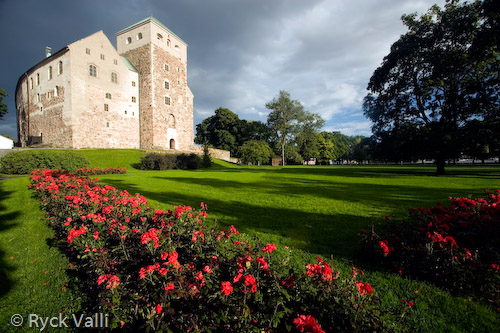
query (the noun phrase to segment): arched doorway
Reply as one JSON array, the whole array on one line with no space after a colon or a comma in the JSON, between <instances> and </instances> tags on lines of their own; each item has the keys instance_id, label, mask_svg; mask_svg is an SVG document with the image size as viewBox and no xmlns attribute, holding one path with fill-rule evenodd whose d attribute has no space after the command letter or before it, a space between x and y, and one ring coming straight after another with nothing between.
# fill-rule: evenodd
<instances>
[{"instance_id":1,"label":"arched doorway","mask_svg":"<svg viewBox=\"0 0 500 333\"><path fill-rule=\"evenodd\" d=\"M175 151L175 141L174 139L170 139L169 145L169 149L174 149Z\"/></svg>"}]
</instances>

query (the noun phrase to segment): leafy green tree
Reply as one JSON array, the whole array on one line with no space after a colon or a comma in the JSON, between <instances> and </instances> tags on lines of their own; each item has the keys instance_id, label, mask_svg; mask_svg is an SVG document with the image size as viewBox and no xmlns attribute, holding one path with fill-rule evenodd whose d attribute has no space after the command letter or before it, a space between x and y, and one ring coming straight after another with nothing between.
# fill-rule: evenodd
<instances>
[{"instance_id":1,"label":"leafy green tree","mask_svg":"<svg viewBox=\"0 0 500 333\"><path fill-rule=\"evenodd\" d=\"M295 141L299 150L299 154L301 155L303 160L308 160L311 158L317 158L319 154L319 129L324 125L324 120L317 114L312 113L305 111L301 118L300 117L299 122L295 137Z\"/></svg>"},{"instance_id":2,"label":"leafy green tree","mask_svg":"<svg viewBox=\"0 0 500 333\"><path fill-rule=\"evenodd\" d=\"M271 138L272 134L270 127L266 124L260 121L249 121L242 119L239 126L240 127L239 131L240 135L237 140L240 146L246 141L255 140L264 141L270 143Z\"/></svg>"},{"instance_id":3,"label":"leafy green tree","mask_svg":"<svg viewBox=\"0 0 500 333\"><path fill-rule=\"evenodd\" d=\"M6 92L1 88L0 89L0 118L1 120L6 113L7 115L8 109L7 111L7 106L8 105L4 104L4 98L8 96Z\"/></svg>"},{"instance_id":4,"label":"leafy green tree","mask_svg":"<svg viewBox=\"0 0 500 333\"><path fill-rule=\"evenodd\" d=\"M478 1L462 3L458 0L449 0L443 9L436 5L430 8L428 12L420 17L415 14L403 15L402 19L409 31L393 44L389 54L385 57L381 66L375 70L368 85L369 94L364 99L364 112L374 123L374 133L379 141L388 136L383 133L401 132L401 128L412 128L425 134L420 137L420 144L428 148L432 147L431 155L435 160L438 174L445 173L445 160L459 156L462 144L460 134L466 124L472 120L498 117L498 111L500 103L499 93L500 59L498 55L498 36L493 43L484 38L498 30L498 6L495 7L491 1ZM494 7L488 11L484 7L486 3Z\"/></svg>"},{"instance_id":5,"label":"leafy green tree","mask_svg":"<svg viewBox=\"0 0 500 333\"><path fill-rule=\"evenodd\" d=\"M274 153L266 141L251 140L244 143L240 148L240 156L243 163L250 163L259 165L264 164L269 164L270 160L274 157Z\"/></svg>"},{"instance_id":6,"label":"leafy green tree","mask_svg":"<svg viewBox=\"0 0 500 333\"><path fill-rule=\"evenodd\" d=\"M327 139L325 139L324 135L320 134L318 136L319 147L318 148L318 159L317 159L320 164L324 164L322 163L328 164L331 159L332 161L335 157L334 152L334 145L332 141Z\"/></svg>"},{"instance_id":7,"label":"leafy green tree","mask_svg":"<svg viewBox=\"0 0 500 333\"><path fill-rule=\"evenodd\" d=\"M240 120L238 116L227 108L219 108L215 111L215 115L207 118L202 121L202 123L196 126L196 132L195 143L202 144L208 144L216 148L230 151L233 157L237 150L237 140L240 128Z\"/></svg>"},{"instance_id":8,"label":"leafy green tree","mask_svg":"<svg viewBox=\"0 0 500 333\"><path fill-rule=\"evenodd\" d=\"M339 132L321 132L321 134L325 140L333 142L333 159L337 160L337 164L338 163L345 159L349 159L349 155L350 151L351 141L350 137Z\"/></svg>"},{"instance_id":9,"label":"leafy green tree","mask_svg":"<svg viewBox=\"0 0 500 333\"><path fill-rule=\"evenodd\" d=\"M293 136L293 133L298 129L299 120L303 118L305 113L304 108L300 102L296 100L292 100L289 93L283 90L279 92L279 96L266 104L266 108L272 110L268 117L267 123L271 130L281 150L281 155L283 157L283 165L285 165L285 147L289 138Z\"/></svg>"}]
</instances>

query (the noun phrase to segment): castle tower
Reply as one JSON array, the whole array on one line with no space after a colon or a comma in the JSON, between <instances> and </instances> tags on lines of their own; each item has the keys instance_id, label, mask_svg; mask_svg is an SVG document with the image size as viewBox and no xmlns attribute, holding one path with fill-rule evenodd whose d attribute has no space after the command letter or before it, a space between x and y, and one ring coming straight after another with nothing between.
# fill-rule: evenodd
<instances>
[{"instance_id":1,"label":"castle tower","mask_svg":"<svg viewBox=\"0 0 500 333\"><path fill-rule=\"evenodd\" d=\"M187 44L154 17L149 17L117 33L117 50L120 55L128 59L139 72L140 146L146 148L189 150L194 141L193 116L193 95L187 84Z\"/></svg>"}]
</instances>

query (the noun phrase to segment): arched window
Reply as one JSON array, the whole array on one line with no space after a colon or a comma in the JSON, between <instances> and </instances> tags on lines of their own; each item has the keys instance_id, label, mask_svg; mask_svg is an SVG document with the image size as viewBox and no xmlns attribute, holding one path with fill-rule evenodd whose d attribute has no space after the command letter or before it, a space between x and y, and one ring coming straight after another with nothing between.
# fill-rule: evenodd
<instances>
[{"instance_id":1,"label":"arched window","mask_svg":"<svg viewBox=\"0 0 500 333\"><path fill-rule=\"evenodd\" d=\"M113 72L111 74L111 81L114 83L118 83L118 78L117 73Z\"/></svg>"},{"instance_id":2,"label":"arched window","mask_svg":"<svg viewBox=\"0 0 500 333\"><path fill-rule=\"evenodd\" d=\"M175 128L176 124L175 123L175 116L173 114L169 114L169 116L167 118L167 127L170 128Z\"/></svg>"},{"instance_id":3,"label":"arched window","mask_svg":"<svg viewBox=\"0 0 500 333\"><path fill-rule=\"evenodd\" d=\"M97 77L97 69L95 65L89 65L89 75L95 77Z\"/></svg>"},{"instance_id":4,"label":"arched window","mask_svg":"<svg viewBox=\"0 0 500 333\"><path fill-rule=\"evenodd\" d=\"M52 66L49 66L48 71L48 80L51 80L52 78Z\"/></svg>"},{"instance_id":5,"label":"arched window","mask_svg":"<svg viewBox=\"0 0 500 333\"><path fill-rule=\"evenodd\" d=\"M164 97L164 101L166 105L170 105L171 103L170 97L166 96Z\"/></svg>"},{"instance_id":6,"label":"arched window","mask_svg":"<svg viewBox=\"0 0 500 333\"><path fill-rule=\"evenodd\" d=\"M110 93L106 93L105 97L106 95L106 99L111 99L112 97Z\"/></svg>"},{"instance_id":7,"label":"arched window","mask_svg":"<svg viewBox=\"0 0 500 333\"><path fill-rule=\"evenodd\" d=\"M33 78L30 78L30 88L33 89L34 87Z\"/></svg>"},{"instance_id":8,"label":"arched window","mask_svg":"<svg viewBox=\"0 0 500 333\"><path fill-rule=\"evenodd\" d=\"M36 78L36 84L37 86L40 85L40 75L41 74L37 73Z\"/></svg>"},{"instance_id":9,"label":"arched window","mask_svg":"<svg viewBox=\"0 0 500 333\"><path fill-rule=\"evenodd\" d=\"M161 41L163 40L163 36L159 33L157 35L157 39Z\"/></svg>"},{"instance_id":10,"label":"arched window","mask_svg":"<svg viewBox=\"0 0 500 333\"><path fill-rule=\"evenodd\" d=\"M171 44L171 42L169 38L167 41L167 46L170 46Z\"/></svg>"},{"instance_id":11,"label":"arched window","mask_svg":"<svg viewBox=\"0 0 500 333\"><path fill-rule=\"evenodd\" d=\"M175 141L174 139L170 139L169 145L169 149L174 149L175 151Z\"/></svg>"},{"instance_id":12,"label":"arched window","mask_svg":"<svg viewBox=\"0 0 500 333\"><path fill-rule=\"evenodd\" d=\"M164 85L165 89L169 89L169 85L170 87L169 82L170 81L165 80Z\"/></svg>"},{"instance_id":13,"label":"arched window","mask_svg":"<svg viewBox=\"0 0 500 333\"><path fill-rule=\"evenodd\" d=\"M142 39L142 33L138 33L137 37L137 41L138 40Z\"/></svg>"},{"instance_id":14,"label":"arched window","mask_svg":"<svg viewBox=\"0 0 500 333\"><path fill-rule=\"evenodd\" d=\"M63 65L62 61L59 61L58 66L58 75L62 74L63 72Z\"/></svg>"},{"instance_id":15,"label":"arched window","mask_svg":"<svg viewBox=\"0 0 500 333\"><path fill-rule=\"evenodd\" d=\"M126 44L128 44L132 43L132 38L130 37L128 37L126 41Z\"/></svg>"}]
</instances>

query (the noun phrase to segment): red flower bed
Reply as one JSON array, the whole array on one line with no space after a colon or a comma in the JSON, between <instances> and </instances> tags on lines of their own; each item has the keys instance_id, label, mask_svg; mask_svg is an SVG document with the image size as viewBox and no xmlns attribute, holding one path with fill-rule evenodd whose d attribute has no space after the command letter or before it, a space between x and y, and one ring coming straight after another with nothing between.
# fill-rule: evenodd
<instances>
[{"instance_id":1,"label":"red flower bed","mask_svg":"<svg viewBox=\"0 0 500 333\"><path fill-rule=\"evenodd\" d=\"M449 198L450 204L447 208L440 203L435 206L410 209L409 220L387 222L382 233L377 233L373 228L371 233L363 229L359 234L381 263L390 267L400 274L428 281L456 293L475 297L500 307L500 271L494 268L500 265L500 189L492 193L487 192L487 197L474 199L464 198Z\"/></svg>"},{"instance_id":2,"label":"red flower bed","mask_svg":"<svg viewBox=\"0 0 500 333\"><path fill-rule=\"evenodd\" d=\"M379 304L369 283L359 281L358 270L353 267L353 275L343 275L331 268L331 264L318 256L318 264L304 264L302 272L295 272L286 264L290 253L271 244L263 245L258 239L241 233L232 225L227 231L210 228L204 223L207 206L201 202L201 210L187 206L179 206L167 211L150 208L146 199L138 193L132 195L108 185L102 186L94 179L61 173L56 170L34 170L31 176L31 187L48 214L50 223L74 264L84 278L78 281L83 289L89 291L89 299L95 299L98 311L112 314L113 327L126 327L131 330L158 329L177 331L226 331L230 332L279 331L321 332L334 330L383 330L378 314Z\"/></svg>"}]
</instances>

